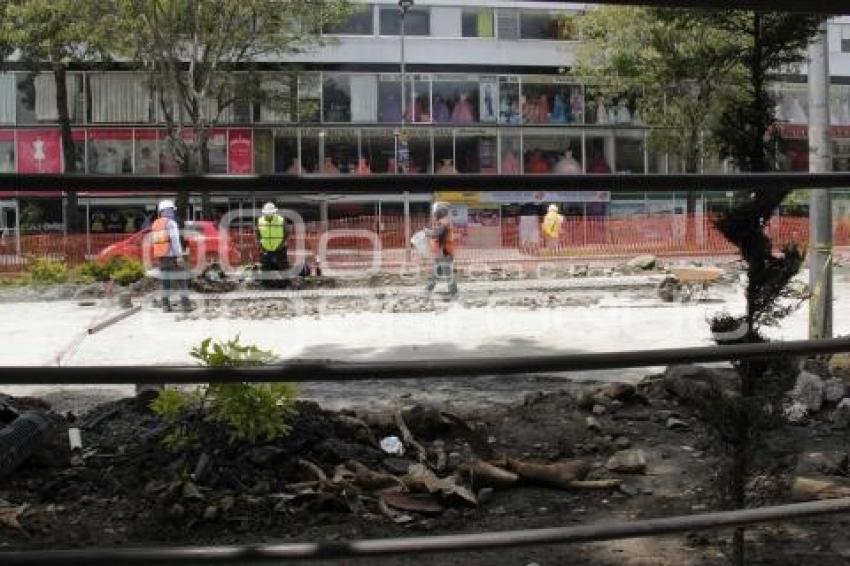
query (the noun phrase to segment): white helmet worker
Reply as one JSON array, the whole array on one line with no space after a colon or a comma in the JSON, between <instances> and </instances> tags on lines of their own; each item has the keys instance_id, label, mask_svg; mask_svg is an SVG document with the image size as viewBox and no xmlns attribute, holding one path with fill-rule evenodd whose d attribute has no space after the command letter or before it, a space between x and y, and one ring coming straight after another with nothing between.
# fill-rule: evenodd
<instances>
[{"instance_id":1,"label":"white helmet worker","mask_svg":"<svg viewBox=\"0 0 850 566\"><path fill-rule=\"evenodd\" d=\"M160 214L164 210L168 209L172 209L172 210L176 209L175 203L172 200L166 199L159 202L157 210Z\"/></svg>"},{"instance_id":2,"label":"white helmet worker","mask_svg":"<svg viewBox=\"0 0 850 566\"><path fill-rule=\"evenodd\" d=\"M446 202L439 201L433 203L431 211L432 215L437 218L441 218L447 216L449 211L450 205Z\"/></svg>"},{"instance_id":3,"label":"white helmet worker","mask_svg":"<svg viewBox=\"0 0 850 566\"><path fill-rule=\"evenodd\" d=\"M559 212L559 209L557 205L555 204L550 204L548 208L548 212L553 213L555 213Z\"/></svg>"},{"instance_id":4,"label":"white helmet worker","mask_svg":"<svg viewBox=\"0 0 850 566\"><path fill-rule=\"evenodd\" d=\"M271 202L267 202L262 209L262 214L265 216L271 216L277 213L278 210L275 205Z\"/></svg>"}]
</instances>

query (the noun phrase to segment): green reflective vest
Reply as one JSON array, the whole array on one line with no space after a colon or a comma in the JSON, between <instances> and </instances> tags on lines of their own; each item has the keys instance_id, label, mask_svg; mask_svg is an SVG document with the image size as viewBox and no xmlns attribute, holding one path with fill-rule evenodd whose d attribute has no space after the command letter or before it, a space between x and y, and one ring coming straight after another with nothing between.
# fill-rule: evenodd
<instances>
[{"instance_id":1,"label":"green reflective vest","mask_svg":"<svg viewBox=\"0 0 850 566\"><path fill-rule=\"evenodd\" d=\"M279 215L275 215L270 217L262 216L258 219L258 229L261 248L266 251L274 251L280 248L285 239L285 234L284 219Z\"/></svg>"}]
</instances>

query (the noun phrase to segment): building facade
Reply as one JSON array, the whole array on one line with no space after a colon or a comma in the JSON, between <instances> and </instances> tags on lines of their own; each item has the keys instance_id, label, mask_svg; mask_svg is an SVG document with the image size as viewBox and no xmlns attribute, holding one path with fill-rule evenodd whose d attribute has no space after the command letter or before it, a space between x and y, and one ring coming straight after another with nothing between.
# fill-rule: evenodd
<instances>
[{"instance_id":1,"label":"building facade","mask_svg":"<svg viewBox=\"0 0 850 566\"><path fill-rule=\"evenodd\" d=\"M581 3L492 0L420 0L405 14L405 101L401 101L401 13L395 0L358 1L358 7L346 21L326 30L327 45L279 60L259 61L267 70L252 77L281 95L276 103L240 99L226 110L209 137L210 172L221 174L314 173L348 175L398 172L399 138L403 125L408 153L405 168L409 172L490 174L673 173L681 171L676 159L652 151L647 142L648 130L637 110L637 92L606 103L593 87L568 74L578 40L575 23L586 8ZM68 73L69 106L78 158L75 169L90 174L158 175L179 172L167 148L161 115L143 74L125 71L78 71ZM64 170L52 74L0 73L0 172L60 173ZM838 170L850 170L850 18L836 18L829 25L834 166ZM777 165L784 170L807 170L808 152L805 138L808 100L804 75L797 81L774 84L777 112L786 141L777 150ZM544 196L561 201L568 214L605 215L681 211L684 195L612 195L572 191ZM36 195L0 194L0 231L12 225L41 230L62 228L61 196L48 192ZM125 232L142 224L151 207L149 197L93 198L83 197L89 229ZM289 197L290 204L309 219L357 214L399 214L400 198L365 194L331 199L325 206L309 195ZM218 210L255 206L252 195L235 194L216 199ZM531 197L517 193L515 202L483 203L498 206L501 214L519 214ZM424 211L430 198L412 204L414 211ZM26 213L31 203L38 203L39 213ZM706 164L706 170L720 170L717 164Z\"/></svg>"}]
</instances>

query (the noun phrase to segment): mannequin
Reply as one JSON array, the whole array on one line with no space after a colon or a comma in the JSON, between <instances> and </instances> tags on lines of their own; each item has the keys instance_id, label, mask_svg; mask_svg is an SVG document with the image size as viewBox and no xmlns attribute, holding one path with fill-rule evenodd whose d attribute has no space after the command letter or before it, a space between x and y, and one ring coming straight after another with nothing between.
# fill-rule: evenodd
<instances>
[{"instance_id":1,"label":"mannequin","mask_svg":"<svg viewBox=\"0 0 850 566\"><path fill-rule=\"evenodd\" d=\"M791 108L789 119L791 123L802 124L807 122L807 117L806 113L797 97L792 97Z\"/></svg>"},{"instance_id":2,"label":"mannequin","mask_svg":"<svg viewBox=\"0 0 850 566\"><path fill-rule=\"evenodd\" d=\"M606 108L602 96L596 98L596 124L608 124L608 113Z\"/></svg>"},{"instance_id":3,"label":"mannequin","mask_svg":"<svg viewBox=\"0 0 850 566\"><path fill-rule=\"evenodd\" d=\"M369 164L366 158L360 158L357 166L355 170L355 174L366 175L373 173L370 168Z\"/></svg>"},{"instance_id":4,"label":"mannequin","mask_svg":"<svg viewBox=\"0 0 850 566\"><path fill-rule=\"evenodd\" d=\"M520 165L519 160L513 150L505 150L502 155L501 170L502 174L520 174Z\"/></svg>"},{"instance_id":5,"label":"mannequin","mask_svg":"<svg viewBox=\"0 0 850 566\"><path fill-rule=\"evenodd\" d=\"M584 106L580 88L574 88L571 95L570 104L571 122L576 123L580 123L583 121L582 117L584 113Z\"/></svg>"},{"instance_id":6,"label":"mannequin","mask_svg":"<svg viewBox=\"0 0 850 566\"><path fill-rule=\"evenodd\" d=\"M568 122L568 114L565 99L561 93L557 93L554 97L554 100L552 112L549 118L549 123L555 123L562 124Z\"/></svg>"},{"instance_id":7,"label":"mannequin","mask_svg":"<svg viewBox=\"0 0 850 566\"><path fill-rule=\"evenodd\" d=\"M588 164L587 171L588 173L601 174L610 174L611 170L609 166L605 160L603 155L598 153L593 156Z\"/></svg>"},{"instance_id":8,"label":"mannequin","mask_svg":"<svg viewBox=\"0 0 850 566\"><path fill-rule=\"evenodd\" d=\"M322 173L329 175L338 175L340 172L338 168L334 163L332 158L329 156L324 158L324 162L322 166Z\"/></svg>"},{"instance_id":9,"label":"mannequin","mask_svg":"<svg viewBox=\"0 0 850 566\"><path fill-rule=\"evenodd\" d=\"M617 108L616 123L631 123L631 114L626 103L626 99L621 99L618 103Z\"/></svg>"},{"instance_id":10,"label":"mannequin","mask_svg":"<svg viewBox=\"0 0 850 566\"><path fill-rule=\"evenodd\" d=\"M452 159L442 159L438 168L435 173L443 175L446 174L456 174L457 172L455 169Z\"/></svg>"},{"instance_id":11,"label":"mannequin","mask_svg":"<svg viewBox=\"0 0 850 566\"><path fill-rule=\"evenodd\" d=\"M533 174L547 174L551 172L551 168L548 162L545 158L540 150L535 150L530 157L528 164L526 168L526 173Z\"/></svg>"},{"instance_id":12,"label":"mannequin","mask_svg":"<svg viewBox=\"0 0 850 566\"><path fill-rule=\"evenodd\" d=\"M450 116L447 104L440 95L436 95L433 104L433 121L439 123L450 122Z\"/></svg>"},{"instance_id":13,"label":"mannequin","mask_svg":"<svg viewBox=\"0 0 850 566\"><path fill-rule=\"evenodd\" d=\"M459 100L456 102L452 111L451 120L456 123L472 123L474 120L472 106L468 99L466 94L461 94Z\"/></svg>"},{"instance_id":14,"label":"mannequin","mask_svg":"<svg viewBox=\"0 0 850 566\"><path fill-rule=\"evenodd\" d=\"M298 175L302 174L302 170L300 162L297 157L292 159L291 164L286 171L287 174Z\"/></svg>"},{"instance_id":15,"label":"mannequin","mask_svg":"<svg viewBox=\"0 0 850 566\"><path fill-rule=\"evenodd\" d=\"M522 122L528 124L537 123L537 103L523 96L521 97L522 115Z\"/></svg>"},{"instance_id":16,"label":"mannequin","mask_svg":"<svg viewBox=\"0 0 850 566\"><path fill-rule=\"evenodd\" d=\"M564 154L554 167L554 172L558 174L578 174L582 173L582 168L578 161L573 157L572 150L567 149Z\"/></svg>"},{"instance_id":17,"label":"mannequin","mask_svg":"<svg viewBox=\"0 0 850 566\"><path fill-rule=\"evenodd\" d=\"M548 122L550 110L548 99L545 95L541 95L538 100L537 105L537 119L536 123L544 124Z\"/></svg>"}]
</instances>

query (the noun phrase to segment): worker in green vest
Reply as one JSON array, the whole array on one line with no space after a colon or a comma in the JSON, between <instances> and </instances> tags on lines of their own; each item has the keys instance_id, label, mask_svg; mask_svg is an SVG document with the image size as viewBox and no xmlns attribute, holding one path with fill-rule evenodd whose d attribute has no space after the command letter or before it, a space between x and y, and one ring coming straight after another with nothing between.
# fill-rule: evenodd
<instances>
[{"instance_id":1,"label":"worker in green vest","mask_svg":"<svg viewBox=\"0 0 850 566\"><path fill-rule=\"evenodd\" d=\"M274 203L268 202L263 206L262 213L257 222L257 236L259 244L261 257L261 267L264 272L269 272L282 279L283 272L289 268L286 243L284 218L279 213Z\"/></svg>"}]
</instances>

